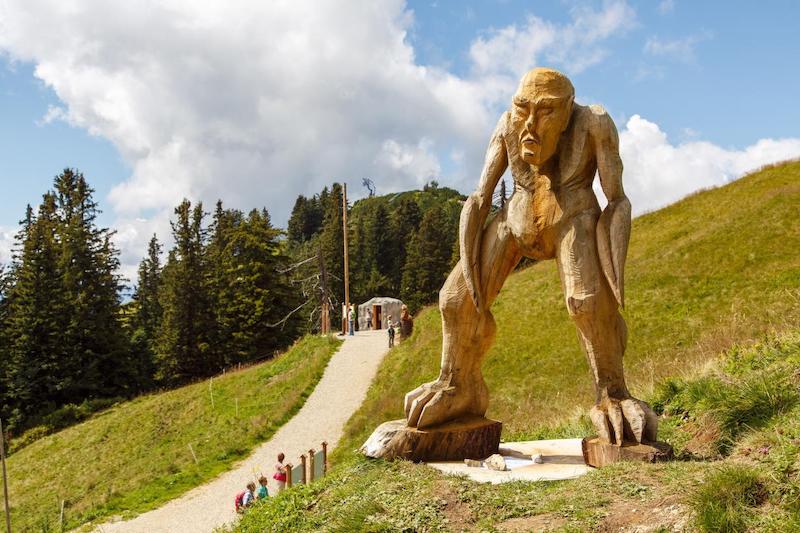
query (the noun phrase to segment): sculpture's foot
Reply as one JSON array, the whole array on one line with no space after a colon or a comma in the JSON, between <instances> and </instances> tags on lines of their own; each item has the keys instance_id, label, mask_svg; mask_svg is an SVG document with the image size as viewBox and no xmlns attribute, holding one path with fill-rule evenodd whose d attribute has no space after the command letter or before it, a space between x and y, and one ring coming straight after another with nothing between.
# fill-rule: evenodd
<instances>
[{"instance_id":1,"label":"sculpture's foot","mask_svg":"<svg viewBox=\"0 0 800 533\"><path fill-rule=\"evenodd\" d=\"M447 461L468 459L484 459L490 455L498 453L502 426L500 422L478 417L467 416L432 428L422 429L409 427L403 419L387 422L378 427L360 449L363 454L373 458L394 459L399 458L415 461Z\"/></svg>"},{"instance_id":2,"label":"sculpture's foot","mask_svg":"<svg viewBox=\"0 0 800 533\"><path fill-rule=\"evenodd\" d=\"M451 381L439 379L430 383L426 383L406 394L405 399L405 413L408 426L422 429L438 425L465 416L475 416L482 417L485 413L488 406L488 389L482 377L478 375L468 380L459 380L461 385L450 385Z\"/></svg>"},{"instance_id":3,"label":"sculpture's foot","mask_svg":"<svg viewBox=\"0 0 800 533\"><path fill-rule=\"evenodd\" d=\"M597 431L601 441L621 446L623 442L655 442L657 435L658 417L648 404L635 398L630 397L622 399L606 398L590 409L589 416Z\"/></svg>"}]
</instances>

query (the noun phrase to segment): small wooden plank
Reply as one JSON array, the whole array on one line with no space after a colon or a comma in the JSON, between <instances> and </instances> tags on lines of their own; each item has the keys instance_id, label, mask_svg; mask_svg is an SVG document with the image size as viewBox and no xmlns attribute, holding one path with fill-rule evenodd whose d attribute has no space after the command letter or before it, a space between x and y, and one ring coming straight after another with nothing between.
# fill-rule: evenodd
<instances>
[{"instance_id":1,"label":"small wooden plank","mask_svg":"<svg viewBox=\"0 0 800 533\"><path fill-rule=\"evenodd\" d=\"M598 468L620 461L654 462L669 460L673 458L672 446L663 442L635 443L624 443L620 446L600 441L598 437L583 438L582 445L583 456L586 464Z\"/></svg>"}]
</instances>

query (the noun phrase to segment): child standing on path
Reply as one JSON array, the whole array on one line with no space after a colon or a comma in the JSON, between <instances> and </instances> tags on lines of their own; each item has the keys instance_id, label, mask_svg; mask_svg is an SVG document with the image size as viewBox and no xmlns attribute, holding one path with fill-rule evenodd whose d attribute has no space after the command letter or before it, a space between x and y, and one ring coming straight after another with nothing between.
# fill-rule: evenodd
<instances>
[{"instance_id":1,"label":"child standing on path","mask_svg":"<svg viewBox=\"0 0 800 533\"><path fill-rule=\"evenodd\" d=\"M394 329L394 325L392 321L392 316L388 314L387 321L388 329L387 329L389 337L389 346L390 348L394 346L395 333Z\"/></svg>"},{"instance_id":2,"label":"child standing on path","mask_svg":"<svg viewBox=\"0 0 800 533\"><path fill-rule=\"evenodd\" d=\"M259 479L259 486L256 492L256 498L260 500L268 498L268 491L267 487L268 481L266 477L262 475Z\"/></svg>"}]
</instances>

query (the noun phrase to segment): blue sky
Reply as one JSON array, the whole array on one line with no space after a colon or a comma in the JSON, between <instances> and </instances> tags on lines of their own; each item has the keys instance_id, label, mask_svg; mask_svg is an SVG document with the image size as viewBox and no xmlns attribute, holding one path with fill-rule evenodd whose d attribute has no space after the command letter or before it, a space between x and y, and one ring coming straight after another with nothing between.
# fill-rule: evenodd
<instances>
[{"instance_id":1,"label":"blue sky","mask_svg":"<svg viewBox=\"0 0 800 533\"><path fill-rule=\"evenodd\" d=\"M638 212L662 206L700 187L721 184L764 162L800 155L800 73L798 69L800 4L791 1L723 2L588 0L537 2L508 0L411 2L323 1L276 7L263 2L241 2L232 7L188 1L134 5L123 2L77 2L78 9L66 9L57 0L7 2L0 7L0 159L4 164L0 202L0 261L7 260L11 236L28 203L36 203L61 168L80 168L95 188L104 213L100 221L118 229L126 273L131 274L152 232L167 240L170 209L183 197L211 202L220 196L229 205L244 208L265 205L282 225L297 194L312 194L335 179L346 180L357 198L362 177L373 177L380 192L416 187L433 178L467 193L476 183L488 135L524 70L541 64L569 73L582 103L601 103L610 111L620 130L626 185Z\"/></svg>"}]
</instances>

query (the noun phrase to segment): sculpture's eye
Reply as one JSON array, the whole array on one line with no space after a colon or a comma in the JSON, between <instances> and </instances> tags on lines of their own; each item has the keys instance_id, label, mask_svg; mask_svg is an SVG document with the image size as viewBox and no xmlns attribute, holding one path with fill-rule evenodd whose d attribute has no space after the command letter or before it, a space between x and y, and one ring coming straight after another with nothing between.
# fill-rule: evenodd
<instances>
[{"instance_id":1,"label":"sculpture's eye","mask_svg":"<svg viewBox=\"0 0 800 533\"><path fill-rule=\"evenodd\" d=\"M542 116L546 116L552 114L553 110L552 108L548 107L538 109L536 113Z\"/></svg>"}]
</instances>

